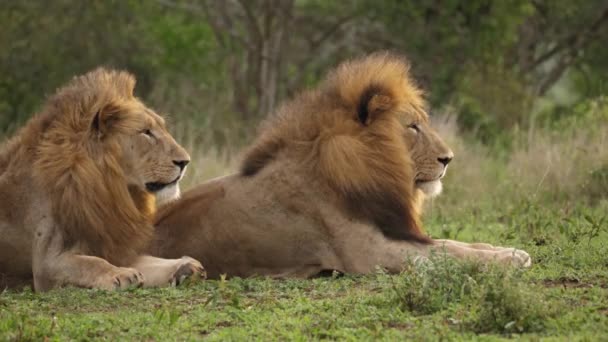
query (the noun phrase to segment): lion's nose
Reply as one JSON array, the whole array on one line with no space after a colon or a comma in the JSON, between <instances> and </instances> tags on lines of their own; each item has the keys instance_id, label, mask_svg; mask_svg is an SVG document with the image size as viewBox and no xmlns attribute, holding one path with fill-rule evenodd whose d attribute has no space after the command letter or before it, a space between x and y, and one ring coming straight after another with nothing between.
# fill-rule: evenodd
<instances>
[{"instance_id":1,"label":"lion's nose","mask_svg":"<svg viewBox=\"0 0 608 342\"><path fill-rule=\"evenodd\" d=\"M173 163L177 166L183 171L185 167L189 164L190 160L174 160Z\"/></svg>"},{"instance_id":2,"label":"lion's nose","mask_svg":"<svg viewBox=\"0 0 608 342\"><path fill-rule=\"evenodd\" d=\"M447 166L453 158L453 155L451 155L447 156L438 158L438 161L445 166Z\"/></svg>"}]
</instances>

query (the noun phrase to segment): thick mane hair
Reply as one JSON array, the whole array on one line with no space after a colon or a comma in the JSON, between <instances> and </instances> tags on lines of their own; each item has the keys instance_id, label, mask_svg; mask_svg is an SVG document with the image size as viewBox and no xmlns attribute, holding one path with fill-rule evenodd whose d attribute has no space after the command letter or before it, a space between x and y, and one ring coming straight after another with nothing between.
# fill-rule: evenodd
<instances>
[{"instance_id":1,"label":"thick mane hair","mask_svg":"<svg viewBox=\"0 0 608 342\"><path fill-rule=\"evenodd\" d=\"M15 141L20 141L31 164L34 180L47 195L52 204L54 224L63 234L66 247L77 246L85 253L101 257L118 266L126 265L146 246L153 234L151 222L155 207L153 195L134 188L129 188L121 166L121 147L113 135L118 132L129 130L138 119L136 111L129 110L140 103L133 95L135 78L126 72L110 71L101 68L76 78L47 100L41 112L26 125L6 146L2 159L4 164L11 163L6 152L15 146Z\"/></svg>"},{"instance_id":2,"label":"thick mane hair","mask_svg":"<svg viewBox=\"0 0 608 342\"><path fill-rule=\"evenodd\" d=\"M351 216L374 223L388 238L426 243L432 241L422 231L416 203L417 197L414 181L413 162L403 136L405 128L402 120L407 117L419 120L428 120L422 93L409 76L409 65L402 57L386 52L382 52L341 64L315 89L303 93L285 104L262 124L258 137L245 155L241 168L241 175L248 177L254 176L280 155L289 158L297 158L301 161L302 171L326 182L338 196Z\"/></svg>"}]
</instances>

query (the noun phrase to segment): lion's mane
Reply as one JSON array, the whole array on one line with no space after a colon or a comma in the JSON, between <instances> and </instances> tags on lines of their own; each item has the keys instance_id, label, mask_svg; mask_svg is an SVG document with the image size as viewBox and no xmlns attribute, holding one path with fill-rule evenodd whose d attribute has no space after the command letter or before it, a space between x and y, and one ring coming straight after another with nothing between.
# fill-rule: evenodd
<instances>
[{"instance_id":1,"label":"lion's mane","mask_svg":"<svg viewBox=\"0 0 608 342\"><path fill-rule=\"evenodd\" d=\"M151 220L154 213L154 196L129 186L121 167L121 148L113 133L129 128L137 119L137 112L129 109L137 103L133 95L135 80L133 76L125 72L98 70L75 78L47 101L40 114L34 119L7 145L7 149L24 144L33 158L33 174L35 182L46 192L52 204L53 218L57 228L63 230L66 249L76 245L85 253L101 257L116 265L126 265L146 246L153 234ZM97 119L101 113L112 122L110 131L101 133Z\"/></svg>"},{"instance_id":2,"label":"lion's mane","mask_svg":"<svg viewBox=\"0 0 608 342\"><path fill-rule=\"evenodd\" d=\"M388 238L426 242L431 240L422 232L417 205L418 195L414 186L413 163L403 137L404 128L402 120L404 116L424 116L424 103L422 94L410 77L408 63L400 57L387 53L377 53L370 57L345 63L327 77L318 89L306 92L284 105L262 125L257 139L246 153L241 169L241 175L253 177L283 152L298 160L305 173L313 175L331 187L351 217L355 217L375 223Z\"/></svg>"}]
</instances>

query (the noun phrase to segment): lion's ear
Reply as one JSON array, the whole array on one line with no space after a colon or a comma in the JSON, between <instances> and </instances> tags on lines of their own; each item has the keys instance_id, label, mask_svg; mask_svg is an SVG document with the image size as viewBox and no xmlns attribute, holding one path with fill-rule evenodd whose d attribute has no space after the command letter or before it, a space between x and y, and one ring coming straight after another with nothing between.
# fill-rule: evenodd
<instances>
[{"instance_id":1,"label":"lion's ear","mask_svg":"<svg viewBox=\"0 0 608 342\"><path fill-rule=\"evenodd\" d=\"M106 106L97 111L93 116L91 124L91 131L94 136L98 137L102 137L107 134L118 119L117 111L115 107L111 106Z\"/></svg>"},{"instance_id":2,"label":"lion's ear","mask_svg":"<svg viewBox=\"0 0 608 342\"><path fill-rule=\"evenodd\" d=\"M381 87L372 85L367 88L361 95L357 111L359 121L364 125L368 125L381 114L392 109L394 105L394 101L391 95Z\"/></svg>"}]
</instances>

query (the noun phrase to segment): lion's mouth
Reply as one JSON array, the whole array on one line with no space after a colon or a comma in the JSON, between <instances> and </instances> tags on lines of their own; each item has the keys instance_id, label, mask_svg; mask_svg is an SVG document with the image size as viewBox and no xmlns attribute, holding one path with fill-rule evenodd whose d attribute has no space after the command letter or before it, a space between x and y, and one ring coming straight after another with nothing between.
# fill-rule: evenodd
<instances>
[{"instance_id":1,"label":"lion's mouth","mask_svg":"<svg viewBox=\"0 0 608 342\"><path fill-rule=\"evenodd\" d=\"M429 183L440 181L445 177L447 169L447 166L441 173L438 177L426 179L422 179L423 175L419 174L417 176L415 179L415 185L418 186ZM420 177L422 178L417 178Z\"/></svg>"},{"instance_id":2,"label":"lion's mouth","mask_svg":"<svg viewBox=\"0 0 608 342\"><path fill-rule=\"evenodd\" d=\"M174 185L181 179L181 175L174 180L168 183L156 182L150 182L145 184L145 186L148 191L153 193L158 192L166 188L167 187Z\"/></svg>"},{"instance_id":3,"label":"lion's mouth","mask_svg":"<svg viewBox=\"0 0 608 342\"><path fill-rule=\"evenodd\" d=\"M418 186L422 185L423 184L430 183L434 182L439 181L443 178L441 177L437 177L439 178L431 179L419 179L415 180L415 185Z\"/></svg>"},{"instance_id":4,"label":"lion's mouth","mask_svg":"<svg viewBox=\"0 0 608 342\"><path fill-rule=\"evenodd\" d=\"M416 181L415 184L416 188L420 190L428 196L432 197L437 195L441 193L442 189L442 184L440 179L434 179L436 180L422 181Z\"/></svg>"}]
</instances>

